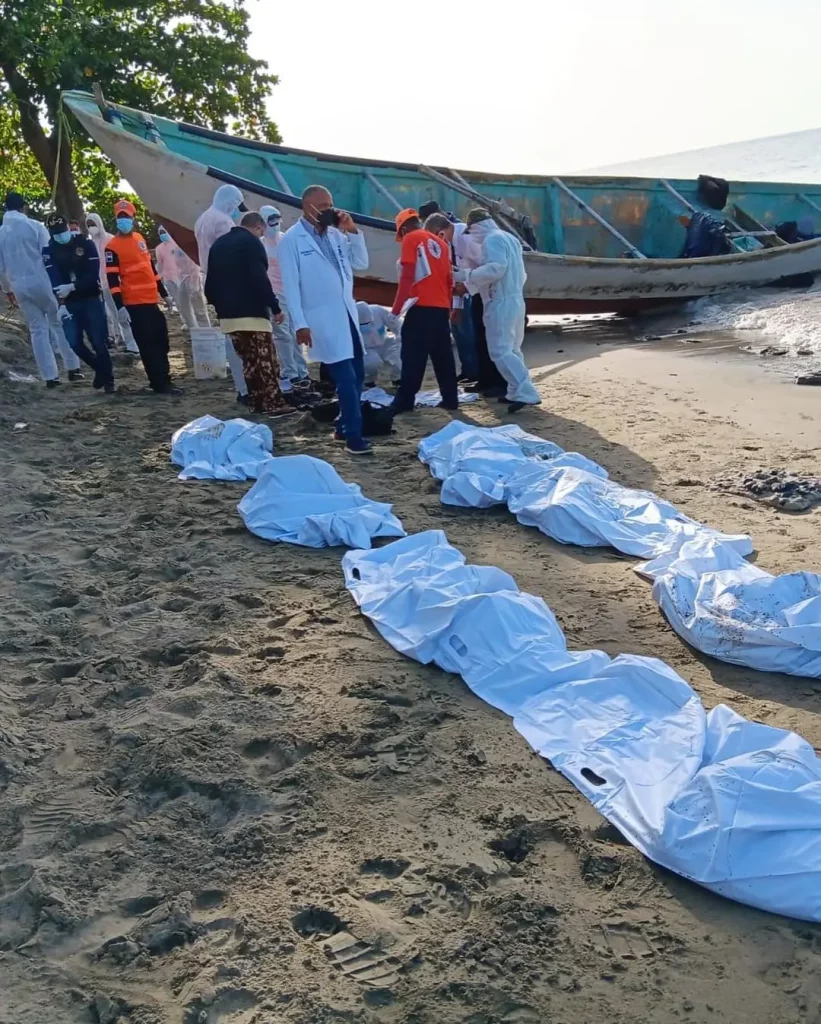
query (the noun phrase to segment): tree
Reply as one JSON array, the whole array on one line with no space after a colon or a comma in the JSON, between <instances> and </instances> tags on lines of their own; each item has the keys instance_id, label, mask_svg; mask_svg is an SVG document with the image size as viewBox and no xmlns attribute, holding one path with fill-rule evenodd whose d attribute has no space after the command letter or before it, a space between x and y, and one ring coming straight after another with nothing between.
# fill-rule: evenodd
<instances>
[{"instance_id":1,"label":"tree","mask_svg":"<svg viewBox=\"0 0 821 1024\"><path fill-rule=\"evenodd\" d=\"M247 54L248 14L241 0L0 0L0 173L16 151L21 190L30 184L38 197L44 194L42 178L47 184L47 199L57 181L57 207L74 218L82 216L82 181L96 180L98 187L108 181L113 191L119 178L75 122L69 124L59 102L62 90L85 88L97 80L109 100L208 127L279 142L277 127L266 114L265 101L277 80L264 63Z\"/></svg>"}]
</instances>

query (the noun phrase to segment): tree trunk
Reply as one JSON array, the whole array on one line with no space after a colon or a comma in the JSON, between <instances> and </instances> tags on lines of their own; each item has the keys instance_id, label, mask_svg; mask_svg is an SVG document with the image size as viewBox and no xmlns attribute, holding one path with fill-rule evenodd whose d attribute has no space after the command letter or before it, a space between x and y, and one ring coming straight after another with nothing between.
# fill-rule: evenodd
<instances>
[{"instance_id":1,"label":"tree trunk","mask_svg":"<svg viewBox=\"0 0 821 1024\"><path fill-rule=\"evenodd\" d=\"M64 133L60 148L59 165L57 156L58 136L58 126L48 137L40 122L38 108L28 84L13 64L4 63L0 66L17 104L23 138L53 189L57 177L56 209L71 219L81 220L83 213L82 203L78 193L71 163L71 145L68 136Z\"/></svg>"}]
</instances>

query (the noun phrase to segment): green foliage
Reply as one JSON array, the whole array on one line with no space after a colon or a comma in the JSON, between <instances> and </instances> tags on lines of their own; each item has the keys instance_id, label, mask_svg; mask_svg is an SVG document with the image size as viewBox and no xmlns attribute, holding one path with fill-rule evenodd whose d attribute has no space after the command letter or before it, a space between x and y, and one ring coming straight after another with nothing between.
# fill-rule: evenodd
<instances>
[{"instance_id":1,"label":"green foliage","mask_svg":"<svg viewBox=\"0 0 821 1024\"><path fill-rule=\"evenodd\" d=\"M57 134L55 129L61 90L88 89L93 81L99 82L107 99L191 123L271 141L279 141L278 129L268 116L264 104L277 80L264 63L248 55L249 25L243 0L0 0L0 182L12 184L44 201L49 193L42 178L52 179ZM73 121L74 168L81 197L97 202L116 187L117 175ZM27 120L26 141L22 142L20 113Z\"/></svg>"}]
</instances>

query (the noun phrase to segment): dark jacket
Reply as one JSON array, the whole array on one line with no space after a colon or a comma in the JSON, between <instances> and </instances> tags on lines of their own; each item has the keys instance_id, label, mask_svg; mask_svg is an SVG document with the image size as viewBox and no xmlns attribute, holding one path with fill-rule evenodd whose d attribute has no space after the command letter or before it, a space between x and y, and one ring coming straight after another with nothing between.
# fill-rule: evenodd
<instances>
[{"instance_id":1,"label":"dark jacket","mask_svg":"<svg viewBox=\"0 0 821 1024\"><path fill-rule=\"evenodd\" d=\"M100 280L100 259L95 244L82 236L74 236L69 243L59 244L53 238L43 250L43 259L53 288L63 284L74 283L75 289L65 300L66 306L71 306L74 302L101 297Z\"/></svg>"},{"instance_id":2,"label":"dark jacket","mask_svg":"<svg viewBox=\"0 0 821 1024\"><path fill-rule=\"evenodd\" d=\"M263 243L246 229L236 226L215 241L208 254L208 267L205 285L205 297L213 305L220 320L250 317L266 318L281 311L268 276L268 259Z\"/></svg>"}]
</instances>

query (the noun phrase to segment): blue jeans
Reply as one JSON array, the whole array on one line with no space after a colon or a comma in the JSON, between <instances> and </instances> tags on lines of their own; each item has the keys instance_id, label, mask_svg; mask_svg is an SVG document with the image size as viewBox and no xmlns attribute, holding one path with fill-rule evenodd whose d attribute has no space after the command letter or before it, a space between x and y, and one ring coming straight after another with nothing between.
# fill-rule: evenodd
<instances>
[{"instance_id":1,"label":"blue jeans","mask_svg":"<svg viewBox=\"0 0 821 1024\"><path fill-rule=\"evenodd\" d=\"M348 440L360 440L362 435L361 397L364 380L364 371L363 352L359 337L358 331L349 318L349 322L353 344L354 357L326 365L336 387L339 404L339 418L337 422L337 429Z\"/></svg>"},{"instance_id":2,"label":"blue jeans","mask_svg":"<svg viewBox=\"0 0 821 1024\"><path fill-rule=\"evenodd\" d=\"M113 369L107 345L108 330L104 304L100 298L76 299L66 305L72 318L63 320L64 333L72 349L95 373L95 383L101 386L113 383ZM84 335L88 335L92 348L87 346Z\"/></svg>"},{"instance_id":3,"label":"blue jeans","mask_svg":"<svg viewBox=\"0 0 821 1024\"><path fill-rule=\"evenodd\" d=\"M470 298L466 297L459 324L452 324L452 332L459 356L461 371L461 375L475 381L478 377L478 364L476 343L471 312Z\"/></svg>"}]
</instances>

